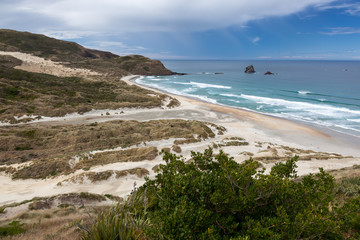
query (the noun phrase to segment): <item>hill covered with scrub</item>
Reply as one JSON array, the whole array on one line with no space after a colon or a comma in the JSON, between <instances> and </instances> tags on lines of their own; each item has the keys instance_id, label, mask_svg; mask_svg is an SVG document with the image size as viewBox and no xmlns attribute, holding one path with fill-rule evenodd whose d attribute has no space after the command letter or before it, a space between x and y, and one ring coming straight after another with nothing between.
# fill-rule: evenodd
<instances>
[{"instance_id":1,"label":"hill covered with scrub","mask_svg":"<svg viewBox=\"0 0 360 240\"><path fill-rule=\"evenodd\" d=\"M0 121L7 121L12 123L29 121L43 116L58 117L74 112L83 113L96 109L141 108L161 107L167 97L163 94L154 94L150 91L134 86L130 86L119 80L123 76L132 74L147 75L162 75L177 74L165 68L161 62L138 55L124 56L118 56L109 52L87 49L76 43L54 39L41 35L10 30L0 30ZM179 103L174 99L170 99L169 106L175 106ZM24 118L20 120L15 117L20 117L32 114L32 117Z\"/></svg>"},{"instance_id":2,"label":"hill covered with scrub","mask_svg":"<svg viewBox=\"0 0 360 240\"><path fill-rule=\"evenodd\" d=\"M124 75L128 74L151 75L170 75L175 73L165 68L161 62L156 60L152 60L146 57L139 55L119 56L110 52L88 49L74 42L65 41L52 38L43 35L4 29L0 30L0 51L13 52L21 52L30 54L57 62L61 62L65 65L75 67L92 69L108 75Z\"/></svg>"}]
</instances>

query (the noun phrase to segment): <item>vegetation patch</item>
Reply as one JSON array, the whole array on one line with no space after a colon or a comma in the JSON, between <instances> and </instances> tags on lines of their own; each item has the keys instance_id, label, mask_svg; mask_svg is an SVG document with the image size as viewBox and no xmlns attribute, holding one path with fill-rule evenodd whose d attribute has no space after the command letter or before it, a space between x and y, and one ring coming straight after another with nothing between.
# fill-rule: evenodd
<instances>
[{"instance_id":1,"label":"vegetation patch","mask_svg":"<svg viewBox=\"0 0 360 240\"><path fill-rule=\"evenodd\" d=\"M46 209L50 209L52 207L53 203L53 199L40 199L39 200L35 200L31 203L30 203L28 208L30 209L28 210L35 210Z\"/></svg>"},{"instance_id":2,"label":"vegetation patch","mask_svg":"<svg viewBox=\"0 0 360 240\"><path fill-rule=\"evenodd\" d=\"M107 180L111 177L113 177L116 179L127 176L128 175L135 175L140 178L141 178L149 174L148 170L144 168L132 168L134 169L122 170L110 170L99 172L90 172L82 173L58 183L59 184L56 185L61 186L67 183L76 183L80 184L85 182L87 180L93 183Z\"/></svg>"},{"instance_id":3,"label":"vegetation patch","mask_svg":"<svg viewBox=\"0 0 360 240\"><path fill-rule=\"evenodd\" d=\"M55 176L62 173L69 172L71 169L67 161L58 159L59 160L47 159L44 159L40 160L34 161L32 165L22 168L17 171L13 174L13 178L16 179L23 179L32 178L36 179L49 177L51 176Z\"/></svg>"},{"instance_id":4,"label":"vegetation patch","mask_svg":"<svg viewBox=\"0 0 360 240\"><path fill-rule=\"evenodd\" d=\"M141 148L133 148L125 150L109 152L97 153L90 157L86 158L82 160L77 164L75 166L72 170L80 169L85 168L90 168L97 165L104 165L119 162L137 162L145 160L151 160L155 159L158 155L158 151L156 147L151 147L147 148L143 147Z\"/></svg>"},{"instance_id":5,"label":"vegetation patch","mask_svg":"<svg viewBox=\"0 0 360 240\"><path fill-rule=\"evenodd\" d=\"M18 66L22 64L22 61L18 59L11 56L4 55L0 55L0 66L5 67L12 68Z\"/></svg>"},{"instance_id":6,"label":"vegetation patch","mask_svg":"<svg viewBox=\"0 0 360 240\"><path fill-rule=\"evenodd\" d=\"M244 139L240 137L231 137L229 138L224 138L221 142L217 143L213 143L212 146L212 147L216 149L219 148L231 146L246 146L250 144Z\"/></svg>"},{"instance_id":7,"label":"vegetation patch","mask_svg":"<svg viewBox=\"0 0 360 240\"><path fill-rule=\"evenodd\" d=\"M358 177L347 177L340 180L338 182L336 189L337 193L345 196L348 197L360 196L360 176L356 176Z\"/></svg>"},{"instance_id":8,"label":"vegetation patch","mask_svg":"<svg viewBox=\"0 0 360 240\"><path fill-rule=\"evenodd\" d=\"M47 170L47 175L53 175L59 173L58 168L66 170L65 164L49 160L50 159L59 158L58 162L61 162L61 158L71 157L82 152L120 147L127 147L136 145L145 142L173 138L180 138L185 139L184 142L197 142L204 138L215 137L215 133L208 127L208 123L194 121L174 120L155 120L146 122L130 121L112 121L101 123L97 123L78 125L50 126L35 126L29 125L0 127L1 136L0 141L0 164L20 163L33 160L38 164L43 165ZM223 127L219 127L219 131L223 131ZM194 135L200 136L195 140Z\"/></svg>"},{"instance_id":9,"label":"vegetation patch","mask_svg":"<svg viewBox=\"0 0 360 240\"><path fill-rule=\"evenodd\" d=\"M293 157L294 155L298 155L298 160L307 161L309 161L313 159L322 160L334 159L353 158L350 156L341 156L343 155L333 153L317 152L310 150L304 150L295 148L291 148L286 146L272 146L268 145L267 149L259 151L258 153L254 155L253 159L257 161L261 161L267 163L283 161L285 161L289 158Z\"/></svg>"},{"instance_id":10,"label":"vegetation patch","mask_svg":"<svg viewBox=\"0 0 360 240\"><path fill-rule=\"evenodd\" d=\"M9 225L6 226L0 226L0 236L2 237L15 235L20 234L26 232L26 231L23 227L24 224L23 224L18 221L13 221L7 224Z\"/></svg>"},{"instance_id":11,"label":"vegetation patch","mask_svg":"<svg viewBox=\"0 0 360 240\"><path fill-rule=\"evenodd\" d=\"M172 148L173 151L177 153L181 153L181 151L182 151L180 146L176 145L173 145Z\"/></svg>"},{"instance_id":12,"label":"vegetation patch","mask_svg":"<svg viewBox=\"0 0 360 240\"><path fill-rule=\"evenodd\" d=\"M107 210L111 207L107 206L95 206L99 201L87 201L84 197L83 202L80 201L75 205L71 203L60 203L58 206L54 206L50 209L42 209L23 212L13 218L1 222L0 227L1 231L0 238L16 240L29 239L59 239L76 240L80 238L81 232L79 229L80 223L83 230L88 227L94 220L100 212ZM27 231L16 231L20 234L12 235L8 233L14 233L13 230L19 229L19 227ZM50 198L57 202L59 196L54 196ZM79 193L69 195L77 196L79 200ZM118 197L114 196L114 199L122 200ZM2 235L6 231L6 236ZM15 224L11 222L17 222Z\"/></svg>"},{"instance_id":13,"label":"vegetation patch","mask_svg":"<svg viewBox=\"0 0 360 240\"><path fill-rule=\"evenodd\" d=\"M128 239L306 239L358 239L360 235L359 221L360 215L360 201L359 196L346 199L338 206L339 200L335 190L336 184L333 177L321 169L319 173L298 178L296 171L297 156L282 163L276 163L269 173L265 175L264 170L258 170L259 163L251 159L239 164L222 152L215 156L210 148L203 153L193 153L191 162L186 163L184 158L168 153L164 155L165 165L160 165L160 170L154 180L147 179L144 185L132 193L128 201L100 215L96 223L92 226L90 231L84 232L83 239L113 239L123 234ZM119 218L114 216L123 216Z\"/></svg>"},{"instance_id":14,"label":"vegetation patch","mask_svg":"<svg viewBox=\"0 0 360 240\"><path fill-rule=\"evenodd\" d=\"M61 116L75 112L82 113L87 112L93 109L108 109L131 108L148 108L161 107L165 98L170 98L173 102L172 107L178 106L178 101L170 97L163 94L155 94L149 95L152 91L141 88L135 85L129 85L124 82L102 81L97 81L74 77L58 77L46 74L28 72L21 70L3 67L0 64L0 109L7 109L0 116L0 121L9 121L13 123L26 120L17 120L13 116L21 116L29 114L36 116L47 116L52 117Z\"/></svg>"},{"instance_id":15,"label":"vegetation patch","mask_svg":"<svg viewBox=\"0 0 360 240\"><path fill-rule=\"evenodd\" d=\"M134 162L146 160L151 160L158 156L158 151L155 147L151 147L147 148L145 147L143 148L133 148L125 150L99 153L97 153L91 156L84 156L78 163L71 167L70 166L68 158L54 159L34 160L30 166L25 167L18 170L13 174L13 178L16 179L20 178L25 179L31 178L36 179L49 177L56 176L60 174L67 174L72 173L80 169L89 169L94 166L103 165L119 162L127 162L131 161ZM108 172L103 172L105 173L99 174L90 173L87 175L95 181L110 177L112 175Z\"/></svg>"}]
</instances>

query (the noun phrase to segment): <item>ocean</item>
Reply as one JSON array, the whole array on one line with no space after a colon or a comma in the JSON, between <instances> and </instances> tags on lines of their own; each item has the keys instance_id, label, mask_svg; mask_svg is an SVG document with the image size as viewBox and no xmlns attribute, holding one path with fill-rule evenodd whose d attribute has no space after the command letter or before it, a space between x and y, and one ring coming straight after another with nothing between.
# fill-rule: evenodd
<instances>
[{"instance_id":1,"label":"ocean","mask_svg":"<svg viewBox=\"0 0 360 240\"><path fill-rule=\"evenodd\" d=\"M207 102L239 108L296 121L333 130L360 138L360 61L200 61L168 60L163 62L165 66L175 72L186 73L186 75L162 76L152 76L137 78L137 83L162 90L171 93L199 99ZM251 64L255 67L256 74L244 74L245 67ZM263 75L269 70L275 75Z\"/></svg>"}]
</instances>

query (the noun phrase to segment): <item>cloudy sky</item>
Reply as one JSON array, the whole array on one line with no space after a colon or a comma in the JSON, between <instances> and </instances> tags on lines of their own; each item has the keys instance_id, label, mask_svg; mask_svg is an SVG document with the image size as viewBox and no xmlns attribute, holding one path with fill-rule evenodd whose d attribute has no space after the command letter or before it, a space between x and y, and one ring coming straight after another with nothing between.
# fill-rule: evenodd
<instances>
[{"instance_id":1,"label":"cloudy sky","mask_svg":"<svg viewBox=\"0 0 360 240\"><path fill-rule=\"evenodd\" d=\"M153 58L166 59L335 59L360 60L360 0L354 0L0 0L0 28L12 29L44 34L56 38L78 42L86 47L111 51L118 54L142 54Z\"/></svg>"}]
</instances>

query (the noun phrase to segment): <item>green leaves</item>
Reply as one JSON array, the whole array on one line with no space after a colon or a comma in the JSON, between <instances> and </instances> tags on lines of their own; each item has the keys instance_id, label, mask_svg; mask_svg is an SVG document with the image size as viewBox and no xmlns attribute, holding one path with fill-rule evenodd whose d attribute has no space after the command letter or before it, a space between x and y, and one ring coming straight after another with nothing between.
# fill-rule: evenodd
<instances>
[{"instance_id":1,"label":"green leaves","mask_svg":"<svg viewBox=\"0 0 360 240\"><path fill-rule=\"evenodd\" d=\"M295 157L285 162L286 163L279 162L274 165L271 170L271 175L275 175L284 178L296 178L297 176L296 172L297 174L296 167L297 167L296 162L298 160L298 156L295 156Z\"/></svg>"},{"instance_id":2,"label":"green leaves","mask_svg":"<svg viewBox=\"0 0 360 240\"><path fill-rule=\"evenodd\" d=\"M159 226L156 234L171 239L218 239L243 238L250 237L250 239L286 239L319 238L326 236L335 236L341 238L339 221L334 211L329 211L329 203L334 200L334 179L322 170L317 174L304 177L302 181L297 180L296 167L297 156L283 163L277 163L271 170L270 174L266 174L262 171L258 171L259 164L251 159L239 164L222 152L214 156L212 149L208 149L201 153L192 152L192 159L189 163L174 154L165 153L164 158L166 165L159 166L161 170L154 180L148 180L141 189L146 192L149 199L148 212L152 222Z\"/></svg>"},{"instance_id":3,"label":"green leaves","mask_svg":"<svg viewBox=\"0 0 360 240\"><path fill-rule=\"evenodd\" d=\"M263 170L259 170L259 163L251 159L239 164L222 152L216 155L208 148L204 153L193 152L191 160L186 162L182 157L168 153L164 153L165 165L160 165L160 171L153 180L147 178L145 184L135 193L131 197L139 200L129 205L132 213L136 213L132 219L151 222L142 228L136 228L148 239L236 239L240 240L251 239L339 239L350 238L354 239L358 237L360 213L360 198L354 199L345 203L341 208L337 207L334 191L335 184L333 177L326 173L321 168L319 173L303 177L299 179L296 174L296 157L285 162L276 164L271 170L269 174L265 174ZM122 211L118 210L120 216L124 218Z\"/></svg>"}]
</instances>

